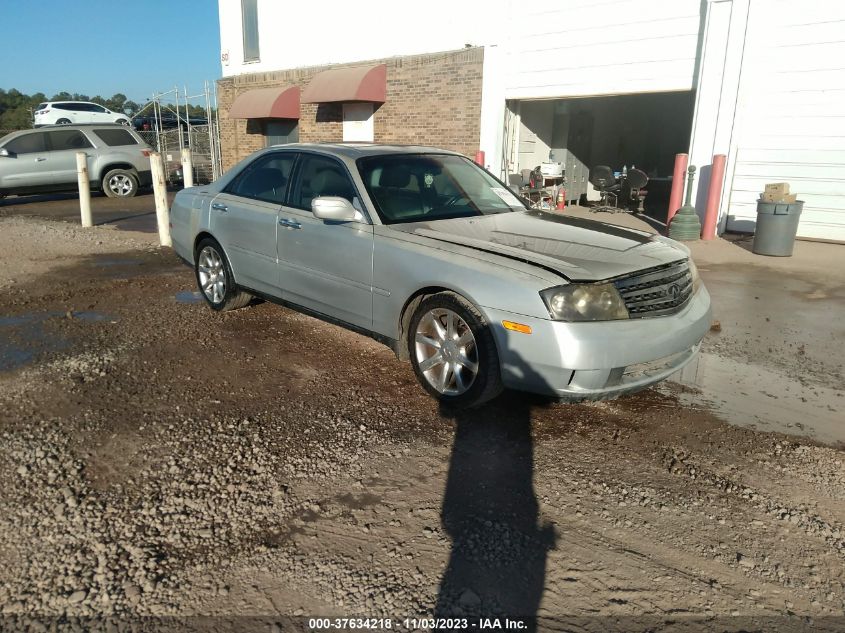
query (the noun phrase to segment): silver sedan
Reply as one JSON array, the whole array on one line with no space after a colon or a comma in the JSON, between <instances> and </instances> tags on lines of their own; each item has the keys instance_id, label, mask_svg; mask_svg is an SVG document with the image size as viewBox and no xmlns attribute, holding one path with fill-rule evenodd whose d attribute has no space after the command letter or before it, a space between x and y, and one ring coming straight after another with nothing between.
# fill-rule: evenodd
<instances>
[{"instance_id":1,"label":"silver sedan","mask_svg":"<svg viewBox=\"0 0 845 633\"><path fill-rule=\"evenodd\" d=\"M199 287L212 310L242 309L255 295L366 334L390 346L400 358L409 359L418 380L429 393L451 407L475 406L493 398L505 387L550 395L569 401L610 398L645 388L676 372L693 358L710 323L710 300L685 247L666 238L555 213L531 210L499 180L460 154L424 147L295 144L271 147L253 154L210 185L183 190L176 196L171 212L173 245L177 253L194 267Z\"/></svg>"}]
</instances>

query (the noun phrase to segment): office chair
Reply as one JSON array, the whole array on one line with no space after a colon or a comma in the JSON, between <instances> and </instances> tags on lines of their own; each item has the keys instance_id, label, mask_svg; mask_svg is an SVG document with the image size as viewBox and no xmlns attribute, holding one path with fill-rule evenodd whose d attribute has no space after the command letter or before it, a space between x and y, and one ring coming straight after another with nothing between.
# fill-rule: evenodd
<instances>
[{"instance_id":1,"label":"office chair","mask_svg":"<svg viewBox=\"0 0 845 633\"><path fill-rule=\"evenodd\" d=\"M598 165L591 168L589 174L589 182L598 190L601 195L601 199L599 205L590 209L594 212L605 211L613 213L617 212L618 195L621 185L617 183L611 167L604 165ZM613 201L612 206L610 202L611 197Z\"/></svg>"},{"instance_id":2,"label":"office chair","mask_svg":"<svg viewBox=\"0 0 845 633\"><path fill-rule=\"evenodd\" d=\"M626 202L625 207L629 208L632 203L637 203L637 212L641 213L645 211L643 205L647 192L644 188L648 182L648 176L644 171L634 168L630 168L627 172L623 185L626 196Z\"/></svg>"}]
</instances>

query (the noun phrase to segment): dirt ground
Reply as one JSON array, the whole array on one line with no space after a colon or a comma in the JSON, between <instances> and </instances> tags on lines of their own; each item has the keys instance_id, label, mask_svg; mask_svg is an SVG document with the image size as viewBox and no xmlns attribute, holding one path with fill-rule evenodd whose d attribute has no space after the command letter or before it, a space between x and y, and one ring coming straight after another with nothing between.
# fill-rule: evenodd
<instances>
[{"instance_id":1,"label":"dirt ground","mask_svg":"<svg viewBox=\"0 0 845 633\"><path fill-rule=\"evenodd\" d=\"M284 616L369 616L401 622L407 617L539 616L539 628L561 630L841 630L845 625L845 469L842 450L800 436L761 431L763 422L692 384L670 384L610 403L566 405L509 393L481 411L447 415L419 388L409 367L374 341L265 302L234 313L214 314L195 295L193 273L147 234L15 216L0 219L0 601L6 627L19 616L62 617L212 616L204 625L221 630L285 630ZM798 349L787 331L756 342L757 330L732 311L723 270L704 266L721 325L708 335L703 352L734 385L750 351L767 349L761 364L782 377L804 364L798 388L817 391L841 433L842 338ZM812 426L814 401L796 392L769 404L787 422ZM766 298L785 290L750 279ZM200 626L190 617L179 628Z\"/></svg>"}]
</instances>

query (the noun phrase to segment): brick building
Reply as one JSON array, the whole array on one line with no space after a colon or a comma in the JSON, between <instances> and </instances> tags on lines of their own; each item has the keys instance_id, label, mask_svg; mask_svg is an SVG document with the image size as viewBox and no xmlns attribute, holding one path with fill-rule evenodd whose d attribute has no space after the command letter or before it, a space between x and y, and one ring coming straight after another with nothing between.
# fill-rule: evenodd
<instances>
[{"instance_id":1,"label":"brick building","mask_svg":"<svg viewBox=\"0 0 845 633\"><path fill-rule=\"evenodd\" d=\"M364 106L363 136L354 140L371 140L377 143L422 144L450 149L472 156L480 146L481 95L484 48L471 47L458 50L431 54L411 55L370 61L240 74L218 80L218 98L223 166L228 168L251 153L270 144L288 141L315 142L336 142L350 139L344 132L344 112L355 111L350 105L372 103L372 110ZM362 100L307 102L309 88L321 74L331 71L336 76L379 67L384 66L383 102ZM241 105L253 95L268 94L271 102L275 96L284 99L286 90L288 99L287 117L265 116L274 113L268 100L232 111L241 96ZM344 95L325 94L324 99L344 98ZM297 111L292 105L301 96ZM329 83L343 83L342 78Z\"/></svg>"}]
</instances>

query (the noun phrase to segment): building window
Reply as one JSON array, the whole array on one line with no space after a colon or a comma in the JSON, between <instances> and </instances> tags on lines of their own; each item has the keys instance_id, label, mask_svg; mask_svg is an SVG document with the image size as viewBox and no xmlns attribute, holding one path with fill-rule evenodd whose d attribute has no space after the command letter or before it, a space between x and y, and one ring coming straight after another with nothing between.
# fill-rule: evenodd
<instances>
[{"instance_id":1,"label":"building window","mask_svg":"<svg viewBox=\"0 0 845 633\"><path fill-rule=\"evenodd\" d=\"M343 141L348 142L353 141L374 142L374 132L373 115L374 109L372 103L343 103Z\"/></svg>"},{"instance_id":2,"label":"building window","mask_svg":"<svg viewBox=\"0 0 845 633\"><path fill-rule=\"evenodd\" d=\"M268 120L264 122L264 134L267 147L280 144L295 143L299 141L298 121L294 120Z\"/></svg>"},{"instance_id":3,"label":"building window","mask_svg":"<svg viewBox=\"0 0 845 633\"><path fill-rule=\"evenodd\" d=\"M243 62L250 62L259 61L260 57L259 46L258 15L257 4L259 0L241 0L242 8L243 53Z\"/></svg>"}]
</instances>

